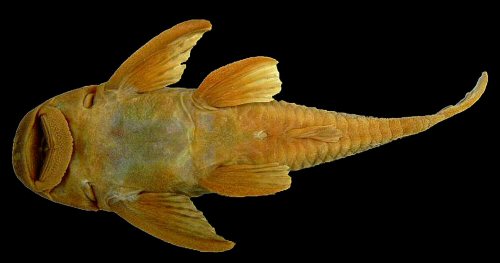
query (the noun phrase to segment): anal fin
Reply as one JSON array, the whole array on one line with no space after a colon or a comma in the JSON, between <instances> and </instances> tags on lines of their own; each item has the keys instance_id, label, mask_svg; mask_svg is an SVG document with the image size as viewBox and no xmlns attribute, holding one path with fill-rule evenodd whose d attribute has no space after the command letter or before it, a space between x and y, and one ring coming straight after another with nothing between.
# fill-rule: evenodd
<instances>
[{"instance_id":1,"label":"anal fin","mask_svg":"<svg viewBox=\"0 0 500 263\"><path fill-rule=\"evenodd\" d=\"M296 128L286 131L285 135L291 138L304 139L311 139L324 142L330 143L337 142L340 138L342 134L340 130L333 125L327 125L323 126L312 126L301 128Z\"/></svg>"},{"instance_id":2,"label":"anal fin","mask_svg":"<svg viewBox=\"0 0 500 263\"><path fill-rule=\"evenodd\" d=\"M210 175L200 180L200 185L211 191L224 196L236 197L255 196L270 195L288 189L291 184L291 179L288 174L289 170L289 166L274 163L259 165L232 165L219 167Z\"/></svg>"}]
</instances>

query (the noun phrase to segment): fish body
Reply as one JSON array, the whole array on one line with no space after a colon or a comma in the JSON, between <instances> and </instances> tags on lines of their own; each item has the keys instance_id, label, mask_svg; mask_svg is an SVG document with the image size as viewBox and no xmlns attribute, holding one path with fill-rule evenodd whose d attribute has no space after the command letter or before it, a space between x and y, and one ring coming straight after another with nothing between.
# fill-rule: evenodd
<instances>
[{"instance_id":1,"label":"fish body","mask_svg":"<svg viewBox=\"0 0 500 263\"><path fill-rule=\"evenodd\" d=\"M434 125L467 109L479 99L486 87L487 76L484 72L476 86L463 100L432 115L398 118L379 118L327 111L274 100L273 96L282 90L276 60L266 57L253 57L230 64L211 72L197 89L169 87L180 79L192 47L211 26L207 20L192 20L177 25L154 38L125 61L107 82L70 91L48 100L28 113L21 122L15 136L13 151L13 165L17 176L29 189L52 201L86 210L101 210L114 212L132 224L150 234L172 244L201 251L227 251L235 244L216 234L201 212L196 209L189 198L211 193L234 197L270 195L288 189L291 184L289 172L340 159L428 129Z\"/></svg>"},{"instance_id":2,"label":"fish body","mask_svg":"<svg viewBox=\"0 0 500 263\"><path fill-rule=\"evenodd\" d=\"M118 99L110 94L103 96L103 101L97 102L87 118L72 122L75 130L81 133L73 138L80 140L76 145L83 145L75 148L73 160L79 161L69 163L69 172L81 173L85 171L85 176L94 184L102 187L95 187L96 192L100 188L106 192L97 196L106 196L111 189L119 188L125 191L138 190L149 192L181 192L190 196L198 195L199 190L196 184L198 172L195 168L191 148L195 126L189 117L191 109L186 108L188 97L192 92L186 89L169 88L143 94L136 94L124 99ZM107 204L105 200L98 200L99 208L106 208ZM92 136L94 140L87 140Z\"/></svg>"}]
</instances>

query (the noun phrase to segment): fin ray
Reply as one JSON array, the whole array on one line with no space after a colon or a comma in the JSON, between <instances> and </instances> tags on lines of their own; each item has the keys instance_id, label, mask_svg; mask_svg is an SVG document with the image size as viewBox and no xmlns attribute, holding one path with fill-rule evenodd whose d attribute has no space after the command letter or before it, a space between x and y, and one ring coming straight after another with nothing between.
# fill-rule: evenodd
<instances>
[{"instance_id":1,"label":"fin ray","mask_svg":"<svg viewBox=\"0 0 500 263\"><path fill-rule=\"evenodd\" d=\"M106 84L106 89L131 89L140 93L152 91L163 88L179 81L186 67L183 63L189 58L191 49L194 47L203 34L211 29L211 25L209 21L203 20L190 20L179 24L163 32L148 42L133 54L118 68L110 79Z\"/></svg>"},{"instance_id":2,"label":"fin ray","mask_svg":"<svg viewBox=\"0 0 500 263\"><path fill-rule=\"evenodd\" d=\"M232 165L219 167L211 174L207 177L200 180L200 184L209 190L221 195L233 197L258 196L274 194L289 188L292 180L288 174L289 170L288 166L271 163L272 164L256 165Z\"/></svg>"},{"instance_id":3,"label":"fin ray","mask_svg":"<svg viewBox=\"0 0 500 263\"><path fill-rule=\"evenodd\" d=\"M193 100L202 108L213 110L217 108L235 106L249 103L262 102L268 102L273 100L273 96L280 92L281 88L281 83L276 65L277 61L268 57L254 57L238 61L220 68L210 73L203 81L193 95Z\"/></svg>"},{"instance_id":4,"label":"fin ray","mask_svg":"<svg viewBox=\"0 0 500 263\"><path fill-rule=\"evenodd\" d=\"M115 195L108 199L108 203L112 210L131 224L148 233L164 241L175 245L200 251L215 252L220 252L228 250L234 246L233 242L226 240L222 237L216 234L215 230L207 221L202 212L198 211L188 196L168 193L135 193L126 196L120 195Z\"/></svg>"}]
</instances>

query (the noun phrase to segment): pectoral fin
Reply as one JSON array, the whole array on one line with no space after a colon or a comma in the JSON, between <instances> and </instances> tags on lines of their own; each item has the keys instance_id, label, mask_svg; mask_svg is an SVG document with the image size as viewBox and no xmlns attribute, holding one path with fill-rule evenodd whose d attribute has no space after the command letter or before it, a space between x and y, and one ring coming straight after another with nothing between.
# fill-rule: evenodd
<instances>
[{"instance_id":1,"label":"pectoral fin","mask_svg":"<svg viewBox=\"0 0 500 263\"><path fill-rule=\"evenodd\" d=\"M190 20L179 24L163 32L148 42L128 58L116 71L106 84L106 89L130 89L140 93L152 91L163 88L179 81L185 68L184 62L189 58L191 50L204 33L211 29L211 25L209 21L203 20Z\"/></svg>"},{"instance_id":2,"label":"pectoral fin","mask_svg":"<svg viewBox=\"0 0 500 263\"><path fill-rule=\"evenodd\" d=\"M281 88L281 82L279 78L279 73L276 66L278 62L272 58L266 57L254 57L238 61L220 68L210 73L200 85L193 95L194 101L201 107L212 110L217 108L235 106L249 103L262 102L269 102L273 100L273 96L280 92Z\"/></svg>"},{"instance_id":3,"label":"pectoral fin","mask_svg":"<svg viewBox=\"0 0 500 263\"><path fill-rule=\"evenodd\" d=\"M187 196L167 193L142 193L124 196L122 195L115 195L107 201L112 210L133 225L146 232L166 242L179 246L200 251L209 252L221 252L233 248L234 243L225 239L217 234L214 229L207 221L201 212L197 210L195 206Z\"/></svg>"},{"instance_id":4,"label":"pectoral fin","mask_svg":"<svg viewBox=\"0 0 500 263\"><path fill-rule=\"evenodd\" d=\"M200 180L200 185L217 194L233 197L258 196L274 194L289 188L291 184L291 177L288 175L289 167L275 163L269 163L271 164L257 165L234 165L218 167L214 172L207 177Z\"/></svg>"}]
</instances>

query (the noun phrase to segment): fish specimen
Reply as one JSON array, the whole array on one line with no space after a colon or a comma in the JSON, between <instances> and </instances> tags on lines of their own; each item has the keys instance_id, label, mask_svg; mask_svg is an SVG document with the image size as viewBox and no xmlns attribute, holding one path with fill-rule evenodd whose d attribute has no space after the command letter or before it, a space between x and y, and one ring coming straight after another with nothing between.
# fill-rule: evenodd
<instances>
[{"instance_id":1,"label":"fish specimen","mask_svg":"<svg viewBox=\"0 0 500 263\"><path fill-rule=\"evenodd\" d=\"M26 114L20 123L14 138L12 160L15 173L24 185L41 196L55 202L85 210L96 211L101 210L113 212L140 229L162 240L175 245L200 251L220 252L233 248L234 243L219 236L192 202L190 198L211 193L232 197L241 197L270 195L288 189L291 183L289 172L340 159L422 131L467 109L477 101L486 89L487 74L483 73L474 89L456 105L447 107L432 115L397 118L376 118L322 110L274 100L273 96L280 92L281 86L276 60L268 57L250 57L222 67L210 73L196 89L169 87L180 80L191 50L204 33L212 29L210 22L205 20L191 20L179 24L155 37L132 55L120 66L107 82L75 89L49 99Z\"/></svg>"}]
</instances>

